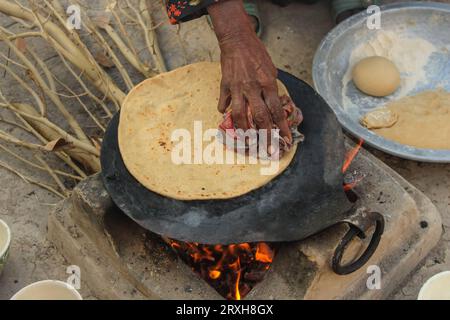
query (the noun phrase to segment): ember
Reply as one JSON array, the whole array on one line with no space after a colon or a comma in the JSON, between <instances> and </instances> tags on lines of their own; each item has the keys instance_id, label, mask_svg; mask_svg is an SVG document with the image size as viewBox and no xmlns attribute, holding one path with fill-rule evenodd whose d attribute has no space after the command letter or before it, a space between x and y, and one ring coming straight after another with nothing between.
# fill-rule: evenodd
<instances>
[{"instance_id":1,"label":"ember","mask_svg":"<svg viewBox=\"0 0 450 320\"><path fill-rule=\"evenodd\" d=\"M189 266L223 296L228 299L239 300L249 293L254 286L263 279L265 274L269 269L274 257L274 248L272 248L266 243L246 243L226 245L208 245L169 240L170 245Z\"/></svg>"}]
</instances>

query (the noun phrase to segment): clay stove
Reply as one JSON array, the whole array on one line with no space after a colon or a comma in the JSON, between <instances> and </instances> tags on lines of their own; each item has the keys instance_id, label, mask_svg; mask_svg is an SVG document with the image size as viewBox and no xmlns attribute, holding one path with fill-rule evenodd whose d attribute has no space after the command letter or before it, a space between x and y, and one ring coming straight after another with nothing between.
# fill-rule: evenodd
<instances>
[{"instance_id":1,"label":"clay stove","mask_svg":"<svg viewBox=\"0 0 450 320\"><path fill-rule=\"evenodd\" d=\"M331 258L336 247L349 228L345 225L335 226L303 241L279 244L276 255L263 279L246 295L245 299L333 299L386 298L404 278L427 254L440 238L441 226L439 213L429 199L384 164L363 150L355 158L347 170L346 183L353 187L362 208L385 213L385 231L377 250L370 260L356 272L344 276L335 274L330 268ZM75 190L71 198L62 202L58 208L49 215L48 236L70 263L80 266L82 273L82 285L87 285L99 299L219 299L223 297L188 267L162 238L142 228L123 214L114 205L103 185L99 176L94 176L82 182ZM381 271L381 289L369 289L366 284L373 266ZM344 258L351 260L367 245L363 240L355 239L350 245ZM347 144L347 149L352 150L355 146Z\"/></svg>"}]
</instances>

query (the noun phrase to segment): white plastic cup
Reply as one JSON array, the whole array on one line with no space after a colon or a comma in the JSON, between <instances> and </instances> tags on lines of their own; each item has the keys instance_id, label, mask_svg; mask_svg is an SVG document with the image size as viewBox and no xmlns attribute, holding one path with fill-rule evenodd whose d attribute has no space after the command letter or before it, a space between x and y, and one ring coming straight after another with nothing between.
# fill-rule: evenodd
<instances>
[{"instance_id":1,"label":"white plastic cup","mask_svg":"<svg viewBox=\"0 0 450 320\"><path fill-rule=\"evenodd\" d=\"M450 300L450 271L446 271L437 274L428 279L422 287L420 291L418 296L418 300Z\"/></svg>"},{"instance_id":2,"label":"white plastic cup","mask_svg":"<svg viewBox=\"0 0 450 320\"><path fill-rule=\"evenodd\" d=\"M11 234L10 230L8 226L4 221L0 219L0 276L1 274L4 266L8 257L11 240Z\"/></svg>"},{"instance_id":3,"label":"white plastic cup","mask_svg":"<svg viewBox=\"0 0 450 320\"><path fill-rule=\"evenodd\" d=\"M44 280L37 282L33 283L23 288L14 295L10 300L82 300L81 296L75 288L69 284L61 281L55 280Z\"/></svg>"}]
</instances>

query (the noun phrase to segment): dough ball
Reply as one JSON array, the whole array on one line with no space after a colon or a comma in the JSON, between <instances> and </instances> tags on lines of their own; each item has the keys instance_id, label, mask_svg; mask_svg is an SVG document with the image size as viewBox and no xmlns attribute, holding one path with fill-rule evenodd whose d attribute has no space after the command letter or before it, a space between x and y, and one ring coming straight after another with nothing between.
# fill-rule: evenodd
<instances>
[{"instance_id":1,"label":"dough ball","mask_svg":"<svg viewBox=\"0 0 450 320\"><path fill-rule=\"evenodd\" d=\"M355 86L361 91L371 96L382 97L389 95L396 91L400 84L400 74L394 63L384 57L376 56L371 56L373 57L364 58L355 65L352 71L352 76Z\"/></svg>"},{"instance_id":2,"label":"dough ball","mask_svg":"<svg viewBox=\"0 0 450 320\"><path fill-rule=\"evenodd\" d=\"M390 109L384 107L372 111L365 115L361 120L361 124L369 129L375 129L391 127L398 121L398 115Z\"/></svg>"}]
</instances>

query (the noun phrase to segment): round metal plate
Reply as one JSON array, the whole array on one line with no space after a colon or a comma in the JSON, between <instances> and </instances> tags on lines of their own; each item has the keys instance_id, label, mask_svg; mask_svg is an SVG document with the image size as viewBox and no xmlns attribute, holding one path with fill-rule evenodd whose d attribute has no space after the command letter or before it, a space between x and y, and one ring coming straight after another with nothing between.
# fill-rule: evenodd
<instances>
[{"instance_id":1,"label":"round metal plate","mask_svg":"<svg viewBox=\"0 0 450 320\"><path fill-rule=\"evenodd\" d=\"M313 65L313 78L316 89L334 111L343 127L355 136L364 139L366 143L376 148L393 155L408 159L421 161L446 163L450 162L450 150L443 150L423 149L400 144L377 135L359 124L359 120L366 113L392 99L397 99L404 95L409 95L440 87L450 92L450 5L441 3L425 2L409 2L381 6L381 29L368 29L367 20L369 14L364 11L344 21L336 27L324 38L315 55ZM345 73L348 71L351 54L360 44L368 42L377 37L377 33L390 31L405 37L413 39L423 39L431 43L437 50L432 52L423 69L426 75L426 81L420 81L406 92L395 93L387 98L374 98L366 96L358 91L350 80L346 87L343 81ZM392 46L400 45L393 42Z\"/></svg>"}]
</instances>

